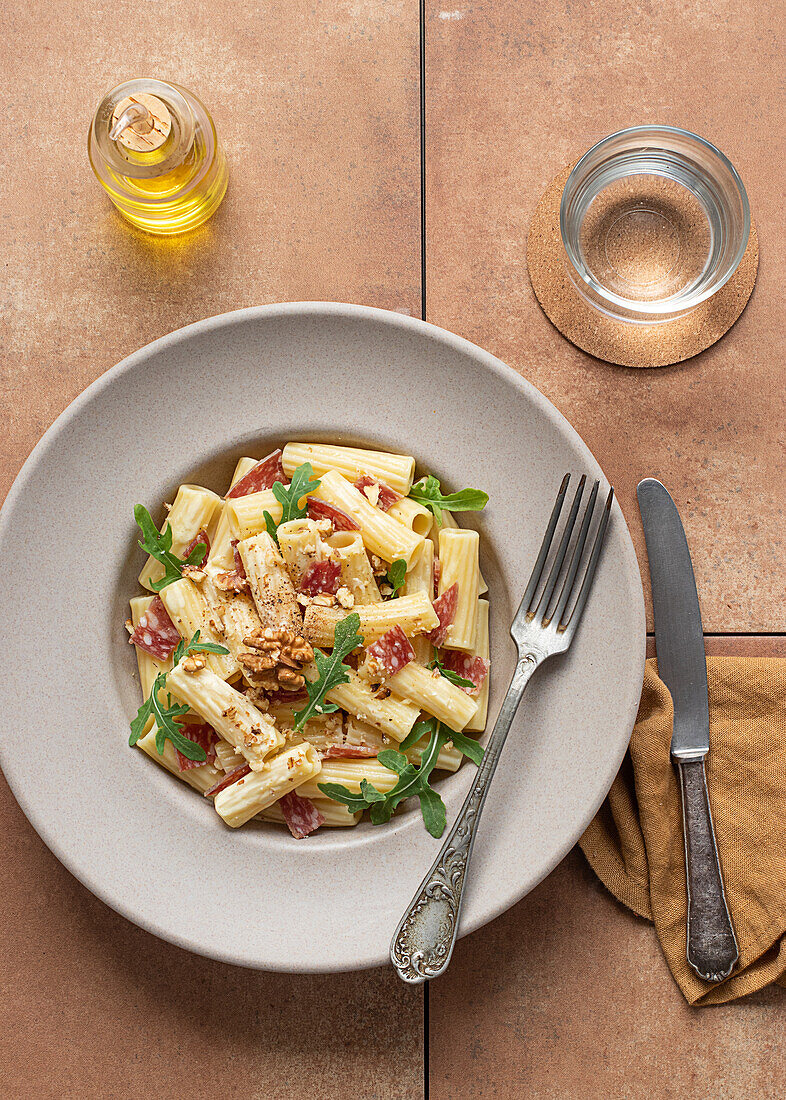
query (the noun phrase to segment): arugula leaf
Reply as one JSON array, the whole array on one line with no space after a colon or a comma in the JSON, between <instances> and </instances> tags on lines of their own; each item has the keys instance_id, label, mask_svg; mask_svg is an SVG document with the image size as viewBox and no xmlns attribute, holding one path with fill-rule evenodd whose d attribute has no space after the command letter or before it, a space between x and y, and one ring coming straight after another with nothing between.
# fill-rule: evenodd
<instances>
[{"instance_id":1,"label":"arugula leaf","mask_svg":"<svg viewBox=\"0 0 786 1100\"><path fill-rule=\"evenodd\" d=\"M442 493L440 482L434 475L429 475L411 487L409 497L432 511L436 518L438 526L442 526L442 508L446 509L452 512L461 511L474 511L483 510L489 499L488 494L480 490L469 488L446 495Z\"/></svg>"},{"instance_id":2,"label":"arugula leaf","mask_svg":"<svg viewBox=\"0 0 786 1100\"><path fill-rule=\"evenodd\" d=\"M156 724L156 747L159 755L163 754L166 740L170 740L175 748L190 760L202 762L206 760L205 750L183 734L175 720L188 712L190 707L173 702L168 692L165 706L159 697L166 687L167 673L161 672L155 679L149 697L144 701L130 725L129 745L134 746L143 735L148 721L152 716ZM187 644L183 639L175 649L173 661L176 665L184 656L197 652L228 654L228 649L214 643L200 643L198 630Z\"/></svg>"},{"instance_id":3,"label":"arugula leaf","mask_svg":"<svg viewBox=\"0 0 786 1100\"><path fill-rule=\"evenodd\" d=\"M338 708L336 704L323 701L327 693L334 687L349 681L348 666L343 663L345 657L363 643L363 637L357 633L360 622L359 614L354 612L336 624L333 649L329 657L315 647L314 658L318 674L314 682L306 680L306 688L309 698L308 704L301 710L294 713L296 732L303 728L307 720L315 714L322 715L335 712Z\"/></svg>"},{"instance_id":4,"label":"arugula leaf","mask_svg":"<svg viewBox=\"0 0 786 1100\"><path fill-rule=\"evenodd\" d=\"M436 654L434 660L427 666L431 669L437 669L440 673L443 676L456 686L461 688L468 687L475 687L474 682L461 676L452 670L446 668L442 663Z\"/></svg>"},{"instance_id":5,"label":"arugula leaf","mask_svg":"<svg viewBox=\"0 0 786 1100\"><path fill-rule=\"evenodd\" d=\"M164 566L164 576L158 580L148 582L151 589L157 593L170 584L182 578L183 565L201 565L208 548L200 541L184 560L171 553L172 539L173 538L171 525L167 522L162 532L158 531L148 510L138 503L134 508L134 516L144 538L137 544Z\"/></svg>"},{"instance_id":6,"label":"arugula leaf","mask_svg":"<svg viewBox=\"0 0 786 1100\"><path fill-rule=\"evenodd\" d=\"M455 748L472 761L477 766L479 766L484 756L484 750L478 742L462 733L451 732L449 739Z\"/></svg>"},{"instance_id":7,"label":"arugula leaf","mask_svg":"<svg viewBox=\"0 0 786 1100\"><path fill-rule=\"evenodd\" d=\"M390 585L392 589L392 597L395 597L400 589L404 587L407 569L407 562L403 559L396 559L389 568L385 578L386 583Z\"/></svg>"},{"instance_id":8,"label":"arugula leaf","mask_svg":"<svg viewBox=\"0 0 786 1100\"><path fill-rule=\"evenodd\" d=\"M277 523L268 511L263 513L268 534L277 542L277 529L279 525L294 519L304 518L307 514L307 502L301 506L301 500L310 492L316 489L321 483L319 479L311 480L314 473L312 465L307 462L300 465L294 470L288 487L277 481L272 487L273 495L282 506L282 519Z\"/></svg>"}]
</instances>

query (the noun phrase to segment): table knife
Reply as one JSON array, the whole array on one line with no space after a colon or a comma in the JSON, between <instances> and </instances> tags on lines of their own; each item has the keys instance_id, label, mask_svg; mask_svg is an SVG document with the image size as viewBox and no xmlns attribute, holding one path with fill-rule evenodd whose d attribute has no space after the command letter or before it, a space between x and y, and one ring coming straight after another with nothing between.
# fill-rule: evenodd
<instances>
[{"instance_id":1,"label":"table knife","mask_svg":"<svg viewBox=\"0 0 786 1100\"><path fill-rule=\"evenodd\" d=\"M638 484L637 493L643 523L651 577L658 673L672 694L674 714L671 754L679 773L682 806L688 902L686 952L689 965L706 982L720 982L729 976L740 955L725 895L706 782L705 761L710 749L706 661L698 595L686 537L676 506L664 485L649 477Z\"/></svg>"}]
</instances>

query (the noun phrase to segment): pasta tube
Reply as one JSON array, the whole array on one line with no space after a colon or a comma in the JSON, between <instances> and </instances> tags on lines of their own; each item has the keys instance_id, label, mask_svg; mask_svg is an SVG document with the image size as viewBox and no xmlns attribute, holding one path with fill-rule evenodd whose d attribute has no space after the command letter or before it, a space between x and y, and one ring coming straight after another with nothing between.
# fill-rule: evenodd
<instances>
[{"instance_id":1,"label":"pasta tube","mask_svg":"<svg viewBox=\"0 0 786 1100\"><path fill-rule=\"evenodd\" d=\"M439 535L441 530L445 528L454 529L459 528L459 525L452 513L445 509L441 509L441 526L434 524L428 536L434 543L437 549L439 545ZM483 577L482 572L479 572L479 596L488 592L488 586Z\"/></svg>"},{"instance_id":2,"label":"pasta tube","mask_svg":"<svg viewBox=\"0 0 786 1100\"><path fill-rule=\"evenodd\" d=\"M316 810L323 816L324 820L321 827L344 827L357 825L362 815L360 811L352 813L347 806L324 797L310 798ZM279 823L285 823L285 818L278 802L275 802L257 815L263 821Z\"/></svg>"},{"instance_id":3,"label":"pasta tube","mask_svg":"<svg viewBox=\"0 0 786 1100\"><path fill-rule=\"evenodd\" d=\"M233 538L240 539L248 538L266 530L265 511L269 512L274 521L279 522L282 517L282 505L274 496L272 490L262 490L242 497L232 498L225 502L225 511Z\"/></svg>"},{"instance_id":4,"label":"pasta tube","mask_svg":"<svg viewBox=\"0 0 786 1100\"><path fill-rule=\"evenodd\" d=\"M211 539L211 549L208 558L208 564L213 571L222 572L231 570L234 565L234 557L231 544L232 534L225 501L223 501L214 534ZM230 489L248 473L257 463L255 459L244 457L237 462L230 484Z\"/></svg>"},{"instance_id":5,"label":"pasta tube","mask_svg":"<svg viewBox=\"0 0 786 1100\"><path fill-rule=\"evenodd\" d=\"M446 633L445 648L471 652L474 646L477 627L479 583L478 557L479 553L479 534L473 530L444 528L439 535L439 554L441 565L439 588L440 595L454 584L458 584L458 600L454 618Z\"/></svg>"},{"instance_id":6,"label":"pasta tube","mask_svg":"<svg viewBox=\"0 0 786 1100\"><path fill-rule=\"evenodd\" d=\"M198 629L201 641L223 646L224 641L221 624L215 611L209 607L207 600L194 582L187 578L183 578L162 589L160 596L171 619L183 639L188 642ZM241 670L231 653L226 655L204 653L200 655L204 660L207 667L217 676L225 680L237 675Z\"/></svg>"},{"instance_id":7,"label":"pasta tube","mask_svg":"<svg viewBox=\"0 0 786 1100\"><path fill-rule=\"evenodd\" d=\"M412 595L396 598L383 602L357 606L350 612L359 614L360 622L358 631L362 636L366 645L373 643L398 624L408 636L425 633L435 628L440 621L426 592L417 592ZM333 646L336 625L350 613L340 608L311 604L306 610L303 628L304 635L312 645Z\"/></svg>"},{"instance_id":8,"label":"pasta tube","mask_svg":"<svg viewBox=\"0 0 786 1100\"><path fill-rule=\"evenodd\" d=\"M343 743L343 719L340 711L324 715L315 715L307 720L302 730L294 732L295 722L294 711L303 707L284 704L271 704L268 713L288 742L306 740L320 750Z\"/></svg>"},{"instance_id":9,"label":"pasta tube","mask_svg":"<svg viewBox=\"0 0 786 1100\"><path fill-rule=\"evenodd\" d=\"M141 749L154 761L198 791L203 794L212 786L221 779L223 773L208 763L181 771L178 762L175 750L169 740L165 741L163 752L160 756L156 747L156 728L155 726L137 742L137 747Z\"/></svg>"},{"instance_id":10,"label":"pasta tube","mask_svg":"<svg viewBox=\"0 0 786 1100\"><path fill-rule=\"evenodd\" d=\"M490 656L489 603L484 600L478 600L478 617L477 632L473 654L488 660ZM465 728L465 732L478 732L485 729L487 717L490 681L490 674L489 672L476 698L477 711Z\"/></svg>"},{"instance_id":11,"label":"pasta tube","mask_svg":"<svg viewBox=\"0 0 786 1100\"><path fill-rule=\"evenodd\" d=\"M222 771L227 772L231 771L245 764L246 761L242 754L238 753L230 744L222 739L219 739L215 745L215 749L217 762Z\"/></svg>"},{"instance_id":12,"label":"pasta tube","mask_svg":"<svg viewBox=\"0 0 786 1100\"><path fill-rule=\"evenodd\" d=\"M410 596L423 592L431 602L434 592L433 573L434 551L434 543L426 539L420 555L410 571L406 576L402 592L403 596ZM414 637L412 641L416 659L420 664L427 665L432 659L434 655L434 648L429 638L423 633Z\"/></svg>"},{"instance_id":13,"label":"pasta tube","mask_svg":"<svg viewBox=\"0 0 786 1100\"><path fill-rule=\"evenodd\" d=\"M387 514L411 529L417 534L423 537L429 536L434 523L434 516L429 510L409 497L405 496L387 509Z\"/></svg>"},{"instance_id":14,"label":"pasta tube","mask_svg":"<svg viewBox=\"0 0 786 1100\"><path fill-rule=\"evenodd\" d=\"M398 781L398 775L375 760L361 760L350 759L346 760L324 760L318 776L310 779L299 788L298 792L301 796L311 798L318 797L325 798L324 792L319 789L319 784L330 783L340 783L355 793L359 793L361 781L365 779L383 793L390 791Z\"/></svg>"},{"instance_id":15,"label":"pasta tube","mask_svg":"<svg viewBox=\"0 0 786 1100\"><path fill-rule=\"evenodd\" d=\"M362 475L367 474L384 482L397 492L406 496L411 488L415 467L414 457L373 450L331 445L290 442L284 447L282 461L285 472L290 477L296 468L306 462L310 462L316 475L320 476L330 471L337 471L350 481L354 481Z\"/></svg>"},{"instance_id":16,"label":"pasta tube","mask_svg":"<svg viewBox=\"0 0 786 1100\"><path fill-rule=\"evenodd\" d=\"M373 692L368 682L362 678L354 670L348 670L349 681L332 688L326 695L327 700L336 704L348 713L369 723L379 729L398 743L404 739L419 718L420 708L415 704L389 695L383 698Z\"/></svg>"},{"instance_id":17,"label":"pasta tube","mask_svg":"<svg viewBox=\"0 0 786 1100\"><path fill-rule=\"evenodd\" d=\"M190 485L181 485L161 530L170 525L172 532L171 554L182 559L185 549L202 528L207 530L216 509L222 504L221 498L211 491L201 487ZM151 582L161 579L165 572L163 565L150 555L139 576L139 583L145 588L152 591Z\"/></svg>"},{"instance_id":18,"label":"pasta tube","mask_svg":"<svg viewBox=\"0 0 786 1100\"><path fill-rule=\"evenodd\" d=\"M240 541L238 548L246 573L254 602L263 627L278 630L286 630L300 635L302 629L302 618L293 584L277 546L267 532Z\"/></svg>"},{"instance_id":19,"label":"pasta tube","mask_svg":"<svg viewBox=\"0 0 786 1100\"><path fill-rule=\"evenodd\" d=\"M329 537L326 541L332 556L341 566L341 584L347 587L353 596L355 605L378 603L382 598L360 533L355 531L340 531Z\"/></svg>"},{"instance_id":20,"label":"pasta tube","mask_svg":"<svg viewBox=\"0 0 786 1100\"><path fill-rule=\"evenodd\" d=\"M270 760L261 771L255 771L233 783L215 796L214 807L225 822L233 828L240 826L292 790L298 788L320 772L321 764L316 751L307 741L286 750Z\"/></svg>"},{"instance_id":21,"label":"pasta tube","mask_svg":"<svg viewBox=\"0 0 786 1100\"><path fill-rule=\"evenodd\" d=\"M374 727L350 715L346 722L344 744L348 746L356 745L373 748L378 752L391 747L391 740ZM440 751L435 766L438 769L455 772L461 763L462 755L449 741ZM406 752L407 759L412 763L419 763L423 751L427 745L427 738L422 738Z\"/></svg>"},{"instance_id":22,"label":"pasta tube","mask_svg":"<svg viewBox=\"0 0 786 1100\"><path fill-rule=\"evenodd\" d=\"M239 593L232 597L225 605L222 610L225 644L239 665L240 653L249 653L249 647L245 644L244 639L261 628L261 623L254 604L251 598L243 593Z\"/></svg>"},{"instance_id":23,"label":"pasta tube","mask_svg":"<svg viewBox=\"0 0 786 1100\"><path fill-rule=\"evenodd\" d=\"M362 539L367 549L388 563L403 558L409 568L421 549L424 539L380 509L371 504L365 496L334 469L321 476L319 486L314 489L311 495L333 505L354 519L359 526Z\"/></svg>"},{"instance_id":24,"label":"pasta tube","mask_svg":"<svg viewBox=\"0 0 786 1100\"><path fill-rule=\"evenodd\" d=\"M386 679L385 684L395 695L416 705L456 732L462 731L478 709L476 701L438 672L429 670L415 662L411 662L398 672Z\"/></svg>"},{"instance_id":25,"label":"pasta tube","mask_svg":"<svg viewBox=\"0 0 786 1100\"><path fill-rule=\"evenodd\" d=\"M316 522L310 519L296 519L280 525L277 531L279 547L294 587L298 589L303 576L310 565L318 561L325 560L328 556L328 552L322 541Z\"/></svg>"},{"instance_id":26,"label":"pasta tube","mask_svg":"<svg viewBox=\"0 0 786 1100\"><path fill-rule=\"evenodd\" d=\"M206 667L190 672L185 669L183 660L167 676L167 686L175 696L190 707L238 752L242 754L253 770L258 771L265 767L265 757L283 744L283 738L270 717L259 710L243 695Z\"/></svg>"}]
</instances>

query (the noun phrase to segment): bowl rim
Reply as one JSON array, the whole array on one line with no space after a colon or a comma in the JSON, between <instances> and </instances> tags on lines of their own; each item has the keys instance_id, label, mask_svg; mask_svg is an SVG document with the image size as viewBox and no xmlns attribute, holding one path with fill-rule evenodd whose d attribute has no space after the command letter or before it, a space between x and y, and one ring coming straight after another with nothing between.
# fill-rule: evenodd
<instances>
[{"instance_id":1,"label":"bowl rim","mask_svg":"<svg viewBox=\"0 0 786 1100\"><path fill-rule=\"evenodd\" d=\"M190 338L245 321L298 315L340 317L380 322L437 339L443 344L478 359L491 371L526 394L544 416L566 434L589 469L601 469L588 446L560 411L529 381L487 350L441 327L403 313L368 306L334 302L301 301L247 307L199 320L162 336L136 350L98 377L63 410L42 436L19 471L0 510L0 541L5 536L11 515L43 450L73 416L126 372L140 368L150 356ZM14 796L27 819L51 852L82 885L117 913L161 939L201 955L234 965L286 973L334 973L386 965L389 956L369 953L340 967L327 960L303 966L273 958L261 959L200 941L136 911L132 903L122 901L94 869L79 862L65 848L54 820L38 813L27 797L23 778L7 767L0 738L0 764ZM624 739L620 731L617 751L608 755L606 768L601 772L595 799L588 804L571 832L528 879L494 895L471 913L466 911L458 937L468 935L509 909L539 884L567 855L594 817L610 789L626 751L638 709L639 691L625 708ZM630 645L643 681L646 641L646 625L642 581L628 525L615 498L625 555L635 564L631 614L636 626Z\"/></svg>"}]
</instances>

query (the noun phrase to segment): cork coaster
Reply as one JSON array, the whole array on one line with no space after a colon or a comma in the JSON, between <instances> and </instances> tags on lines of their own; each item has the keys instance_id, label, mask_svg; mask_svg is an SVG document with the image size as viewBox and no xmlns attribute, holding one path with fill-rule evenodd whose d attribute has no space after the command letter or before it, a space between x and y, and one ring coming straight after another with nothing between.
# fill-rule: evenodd
<instances>
[{"instance_id":1,"label":"cork coaster","mask_svg":"<svg viewBox=\"0 0 786 1100\"><path fill-rule=\"evenodd\" d=\"M740 316L753 290L758 266L758 243L755 225L751 224L748 246L736 272L718 292L691 312L674 320L652 324L623 322L606 316L586 302L573 285L567 271L559 225L560 201L565 184L572 168L572 163L555 177L538 203L530 228L527 246L527 262L532 287L545 314L560 332L579 348L600 359L622 366L647 368L674 364L694 356L720 339Z\"/></svg>"}]
</instances>

